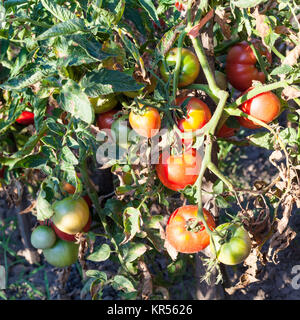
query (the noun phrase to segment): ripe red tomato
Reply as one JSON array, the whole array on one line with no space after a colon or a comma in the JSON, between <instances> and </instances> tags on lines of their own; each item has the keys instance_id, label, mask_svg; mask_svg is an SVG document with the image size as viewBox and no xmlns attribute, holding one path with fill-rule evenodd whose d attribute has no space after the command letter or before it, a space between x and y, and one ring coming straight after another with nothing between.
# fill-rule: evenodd
<instances>
[{"instance_id":1,"label":"ripe red tomato","mask_svg":"<svg viewBox=\"0 0 300 320\"><path fill-rule=\"evenodd\" d=\"M201 221L198 224L196 230L189 230L188 226L192 222L197 218L198 206L194 205L187 205L179 208L174 211L170 217L167 223L166 230L166 238L171 245L179 252L184 253L195 253L200 251L204 249L209 245L210 241L210 237ZM213 217L210 212L203 208L204 217L210 229L213 230L215 227L215 223Z\"/></svg>"},{"instance_id":2,"label":"ripe red tomato","mask_svg":"<svg viewBox=\"0 0 300 320\"><path fill-rule=\"evenodd\" d=\"M27 125L34 124L34 113L32 112L27 111L23 111L20 116L16 119L16 122L23 125Z\"/></svg>"},{"instance_id":3,"label":"ripe red tomato","mask_svg":"<svg viewBox=\"0 0 300 320\"><path fill-rule=\"evenodd\" d=\"M75 234L82 231L88 222L90 215L89 208L86 202L83 198L75 199L71 197L67 197L62 200L55 202L53 206L54 214L51 219L57 228L66 233L71 234Z\"/></svg>"},{"instance_id":4,"label":"ripe red tomato","mask_svg":"<svg viewBox=\"0 0 300 320\"><path fill-rule=\"evenodd\" d=\"M211 240L210 248L212 252L216 254L217 259L222 263L228 265L234 265L238 264L242 262L247 258L250 253L251 249L251 240L248 233L244 228L244 227L238 224L224 223L216 228L217 233L213 234L212 238L215 245L216 253Z\"/></svg>"},{"instance_id":5,"label":"ripe red tomato","mask_svg":"<svg viewBox=\"0 0 300 320\"><path fill-rule=\"evenodd\" d=\"M129 122L132 128L140 135L145 137L150 138L156 135L159 131L161 124L161 120L160 115L157 109L150 107L146 107L146 109L140 114L136 113L133 109L129 115ZM139 106L142 107L142 105Z\"/></svg>"},{"instance_id":6,"label":"ripe red tomato","mask_svg":"<svg viewBox=\"0 0 300 320\"><path fill-rule=\"evenodd\" d=\"M244 91L252 86L252 80L256 80L265 83L265 77L264 73L259 71L256 67L257 60L252 49L249 44L245 41L242 42L237 44L230 48L226 60L226 72L227 78L231 85L236 89L240 91ZM266 55L267 59L271 62L271 54L264 48L260 45L259 41L254 40L253 44L258 51L263 55Z\"/></svg>"},{"instance_id":7,"label":"ripe red tomato","mask_svg":"<svg viewBox=\"0 0 300 320\"><path fill-rule=\"evenodd\" d=\"M3 179L4 178L5 170L6 166L3 166L0 170L0 179Z\"/></svg>"},{"instance_id":8,"label":"ripe red tomato","mask_svg":"<svg viewBox=\"0 0 300 320\"><path fill-rule=\"evenodd\" d=\"M109 111L102 114L99 114L97 120L97 125L100 130L105 129L111 129L111 126L112 124L115 120L114 115L120 111L118 110L114 110L116 109Z\"/></svg>"},{"instance_id":9,"label":"ripe red tomato","mask_svg":"<svg viewBox=\"0 0 300 320\"><path fill-rule=\"evenodd\" d=\"M177 191L183 189L188 185L193 185L196 181L198 177L202 160L198 152L194 149L190 149L179 155L171 155L165 151L160 155L159 162L156 166L156 172L160 181L161 181L164 186L172 190Z\"/></svg>"},{"instance_id":10,"label":"ripe red tomato","mask_svg":"<svg viewBox=\"0 0 300 320\"><path fill-rule=\"evenodd\" d=\"M178 121L178 125L179 129L183 132L191 131L195 131L202 128L211 118L211 112L209 108L204 102L197 98L193 97L189 101L186 106L187 112L187 116L185 119L181 119ZM177 106L181 106L185 100L186 100L190 97L180 97L182 98L177 98L175 102Z\"/></svg>"},{"instance_id":11,"label":"ripe red tomato","mask_svg":"<svg viewBox=\"0 0 300 320\"><path fill-rule=\"evenodd\" d=\"M279 116L281 108L280 101L276 95L270 91L269 92L261 93L246 101L239 107L243 112L256 118L266 123L269 123ZM252 129L258 128L261 126L254 122L244 117L238 117L238 120L241 125L247 128ZM252 87L243 93L251 91Z\"/></svg>"},{"instance_id":12,"label":"ripe red tomato","mask_svg":"<svg viewBox=\"0 0 300 320\"><path fill-rule=\"evenodd\" d=\"M43 253L47 262L56 267L62 268L65 267L69 266L75 263L76 262L78 258L79 246L78 244L72 242L68 242L60 239L57 239L57 240L53 247L43 250Z\"/></svg>"},{"instance_id":13,"label":"ripe red tomato","mask_svg":"<svg viewBox=\"0 0 300 320\"><path fill-rule=\"evenodd\" d=\"M217 137L222 138L229 138L235 135L239 128L235 128L229 127L225 122L222 127L219 130L216 135Z\"/></svg>"},{"instance_id":14,"label":"ripe red tomato","mask_svg":"<svg viewBox=\"0 0 300 320\"><path fill-rule=\"evenodd\" d=\"M185 5L180 1L175 1L175 6L178 11L184 11L185 9Z\"/></svg>"},{"instance_id":15,"label":"ripe red tomato","mask_svg":"<svg viewBox=\"0 0 300 320\"><path fill-rule=\"evenodd\" d=\"M191 84L195 81L199 74L200 70L200 64L198 59L196 55L191 51L182 47L181 65L179 74L178 85L179 88L187 86ZM178 48L172 48L168 53L166 57L166 63L168 67L175 67ZM165 67L164 63L161 63L160 68L160 72L162 77L165 82L167 82L169 78L169 72Z\"/></svg>"}]
</instances>

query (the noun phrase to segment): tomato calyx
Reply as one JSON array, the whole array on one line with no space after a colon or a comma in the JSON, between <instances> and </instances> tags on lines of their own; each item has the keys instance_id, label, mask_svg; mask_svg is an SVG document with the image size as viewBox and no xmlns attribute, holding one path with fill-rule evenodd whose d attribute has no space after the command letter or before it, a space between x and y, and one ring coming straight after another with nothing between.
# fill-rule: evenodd
<instances>
[{"instance_id":1,"label":"tomato calyx","mask_svg":"<svg viewBox=\"0 0 300 320\"><path fill-rule=\"evenodd\" d=\"M196 233L199 232L203 231L205 228L203 223L199 220L194 218L190 218L190 219L186 221L186 223L185 227L187 231Z\"/></svg>"}]
</instances>

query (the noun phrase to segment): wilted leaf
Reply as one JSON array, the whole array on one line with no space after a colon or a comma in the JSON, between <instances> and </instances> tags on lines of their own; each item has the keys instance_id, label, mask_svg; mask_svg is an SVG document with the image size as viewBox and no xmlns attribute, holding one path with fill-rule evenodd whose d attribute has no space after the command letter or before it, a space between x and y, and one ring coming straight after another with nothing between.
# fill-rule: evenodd
<instances>
[{"instance_id":1,"label":"wilted leaf","mask_svg":"<svg viewBox=\"0 0 300 320\"><path fill-rule=\"evenodd\" d=\"M282 65L286 64L287 65L293 66L293 65L297 64L297 61L300 55L300 44L294 48L294 49L290 51L286 57L282 62Z\"/></svg>"},{"instance_id":2,"label":"wilted leaf","mask_svg":"<svg viewBox=\"0 0 300 320\"><path fill-rule=\"evenodd\" d=\"M266 16L262 14L259 13L258 7L257 6L254 12L253 11L253 16L256 20L256 29L258 33L262 39L263 43L266 45L264 41L264 38L270 34L271 30L270 26L265 22Z\"/></svg>"},{"instance_id":3,"label":"wilted leaf","mask_svg":"<svg viewBox=\"0 0 300 320\"><path fill-rule=\"evenodd\" d=\"M140 223L141 215L140 211L133 207L130 207L126 208L123 214L123 221L125 237L124 238L120 245L124 244L130 241L140 230Z\"/></svg>"},{"instance_id":4,"label":"wilted leaf","mask_svg":"<svg viewBox=\"0 0 300 320\"><path fill-rule=\"evenodd\" d=\"M117 275L113 278L112 285L115 290L121 290L125 292L132 292L136 291L133 284L132 283L129 279L121 275Z\"/></svg>"},{"instance_id":5,"label":"wilted leaf","mask_svg":"<svg viewBox=\"0 0 300 320\"><path fill-rule=\"evenodd\" d=\"M231 35L231 30L230 23L231 21L229 17L230 17L230 13L226 13L226 12L225 8L219 7L215 10L215 20L219 25L225 38L230 39Z\"/></svg>"},{"instance_id":6,"label":"wilted leaf","mask_svg":"<svg viewBox=\"0 0 300 320\"><path fill-rule=\"evenodd\" d=\"M107 260L110 256L111 252L110 248L108 244L103 244L101 247L96 249L95 252L94 252L87 257L87 261L88 260L96 262L99 262Z\"/></svg>"},{"instance_id":7,"label":"wilted leaf","mask_svg":"<svg viewBox=\"0 0 300 320\"><path fill-rule=\"evenodd\" d=\"M143 278L141 286L142 286L142 299L147 300L149 299L153 292L153 288L152 279L151 275L145 262L143 261L139 261L138 264L138 268L141 270Z\"/></svg>"},{"instance_id":8,"label":"wilted leaf","mask_svg":"<svg viewBox=\"0 0 300 320\"><path fill-rule=\"evenodd\" d=\"M284 88L281 94L282 98L287 101L292 99L299 98L300 96L300 90L298 88L289 86L289 87Z\"/></svg>"}]
</instances>

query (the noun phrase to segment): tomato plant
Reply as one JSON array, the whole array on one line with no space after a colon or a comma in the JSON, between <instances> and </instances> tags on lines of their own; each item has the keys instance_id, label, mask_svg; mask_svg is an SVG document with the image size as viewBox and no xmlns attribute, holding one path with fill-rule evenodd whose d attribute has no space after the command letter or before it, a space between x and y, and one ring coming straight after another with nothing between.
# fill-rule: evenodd
<instances>
[{"instance_id":1,"label":"tomato plant","mask_svg":"<svg viewBox=\"0 0 300 320\"><path fill-rule=\"evenodd\" d=\"M185 48L182 48L181 67L179 72L178 87L183 87L187 86L195 81L199 74L200 70L200 65L197 56L191 51ZM176 63L176 59L178 51L178 48L172 48L168 53L165 59L168 68L174 67ZM167 82L169 78L169 73L163 62L160 67L160 71L162 78Z\"/></svg>"},{"instance_id":2,"label":"tomato plant","mask_svg":"<svg viewBox=\"0 0 300 320\"><path fill-rule=\"evenodd\" d=\"M251 249L251 240L248 233L244 228L244 227L238 224L225 223L220 225L216 229L216 233L213 234L213 240L215 245L215 249L211 244L211 250L215 253L218 260L223 263L227 265L234 265L239 264L247 258L250 253Z\"/></svg>"},{"instance_id":3,"label":"tomato plant","mask_svg":"<svg viewBox=\"0 0 300 320\"><path fill-rule=\"evenodd\" d=\"M183 189L188 185L192 185L196 182L200 168L201 164L201 157L195 149L190 149L179 155L169 155L168 153L164 152L160 155L159 162L156 166L156 172L159 179L163 185L172 190L177 191Z\"/></svg>"},{"instance_id":4,"label":"tomato plant","mask_svg":"<svg viewBox=\"0 0 300 320\"><path fill-rule=\"evenodd\" d=\"M250 45L245 41L243 41L233 46L228 52L226 60L226 72L227 78L231 85L235 88L240 91L244 91L252 86L252 81L255 80L265 83L265 74L261 71L256 68L257 59ZM271 54L261 46L260 47L258 42L254 40L253 44L260 52L260 54L266 55L269 61L271 62Z\"/></svg>"},{"instance_id":5,"label":"tomato plant","mask_svg":"<svg viewBox=\"0 0 300 320\"><path fill-rule=\"evenodd\" d=\"M65 268L78 260L76 269L84 281L75 281L82 286L81 297L90 289L92 300L104 299L111 286L117 300L141 299L172 298L178 286L198 263L199 255L190 254L202 250L206 277L211 276L211 284L217 284L226 277L227 264L244 262L246 283L253 281L248 275L267 261L277 261L280 250L287 248L296 235L288 220L300 205L299 188L300 139L299 116L299 36L298 9L294 0L270 1L257 0L195 1L148 0L88 1L21 1L1 1L0 78L0 194L19 211L18 220L11 212L0 215L0 236L4 235L5 252L11 254L10 241L11 221L19 222L23 248L37 257L28 240L31 236L34 246L43 248L46 260L55 266ZM255 166L269 160L274 170L260 176ZM260 129L249 134L247 130L238 131L240 126ZM11 267L24 259L5 264L11 276ZM252 165L242 165L250 152ZM23 214L33 214L28 226ZM187 297L196 297L187 284ZM225 221L230 225L218 229L217 224ZM265 148L266 152L251 152L255 148ZM35 218L44 228L34 228ZM69 269L65 269L61 278L67 279ZM220 293L209 285L203 288ZM0 289L0 300L7 293ZM189 130L195 138L189 141ZM161 270L158 261L167 267ZM210 296L201 291L203 297ZM245 177L251 168L251 175Z\"/></svg>"},{"instance_id":6,"label":"tomato plant","mask_svg":"<svg viewBox=\"0 0 300 320\"><path fill-rule=\"evenodd\" d=\"M198 206L194 205L187 205L179 208L174 211L169 218L166 228L166 237L168 241L178 252L185 253L193 253L198 252L204 249L209 245L210 241L210 236L206 231L204 226L202 222L200 222L195 226L192 227L192 223L193 223L197 216ZM211 230L215 227L215 223L213 217L210 212L205 209L203 209L204 216L208 225Z\"/></svg>"}]
</instances>

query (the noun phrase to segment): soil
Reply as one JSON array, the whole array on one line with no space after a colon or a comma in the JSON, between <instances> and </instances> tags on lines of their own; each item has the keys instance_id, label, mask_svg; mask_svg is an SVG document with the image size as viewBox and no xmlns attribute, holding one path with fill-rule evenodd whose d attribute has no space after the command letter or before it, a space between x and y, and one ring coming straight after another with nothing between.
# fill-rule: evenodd
<instances>
[{"instance_id":1,"label":"soil","mask_svg":"<svg viewBox=\"0 0 300 320\"><path fill-rule=\"evenodd\" d=\"M8 268L6 290L0 290L0 301L3 295L10 300L64 300L90 300L91 296L88 290L83 291L84 283L78 263L66 270L69 274L65 282L61 280L64 276L60 269L53 267L44 261L42 254L40 264L29 264L22 255L24 248L17 223L15 208L8 208L6 199L0 199L0 264ZM296 238L292 241L289 247L279 253L279 264L268 263L259 274L259 281L226 296L227 299L242 300L300 300L300 259L300 212L294 210L290 222L291 227L297 234ZM267 160L270 152L257 148L248 147L245 155L245 149L240 151L240 160L237 164L235 176L243 177L243 183L251 185L256 177L270 182L277 172ZM185 275L179 279L175 279L169 288L170 299L192 300L196 297L191 293L196 281L191 264L187 264ZM109 277L117 273L118 267L111 259L100 263L87 262L87 269L95 269L106 272ZM240 265L235 268L227 268L231 284L237 283L244 267ZM111 286L103 289L102 300L116 300L121 298ZM156 263L161 270L166 270L166 265L171 262L162 258ZM239 150L234 149L228 157L232 156ZM32 227L36 220L32 216ZM101 244L96 241L95 246Z\"/></svg>"}]
</instances>

